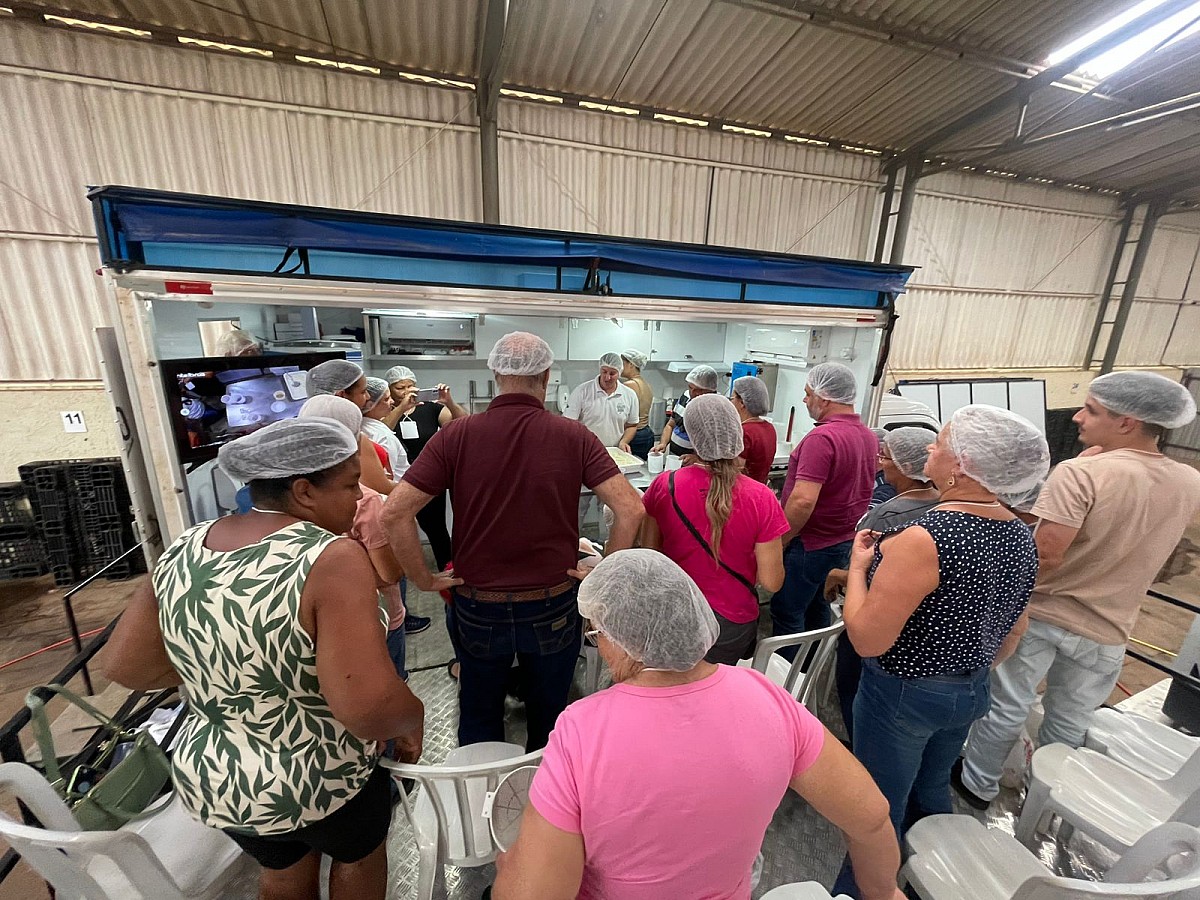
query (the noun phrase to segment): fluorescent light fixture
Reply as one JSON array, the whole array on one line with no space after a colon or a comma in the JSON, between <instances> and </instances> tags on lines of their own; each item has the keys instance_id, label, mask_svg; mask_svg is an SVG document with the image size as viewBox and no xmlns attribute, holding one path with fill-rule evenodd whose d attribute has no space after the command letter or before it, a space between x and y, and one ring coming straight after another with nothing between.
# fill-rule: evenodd
<instances>
[{"instance_id":1,"label":"fluorescent light fixture","mask_svg":"<svg viewBox=\"0 0 1200 900\"><path fill-rule=\"evenodd\" d=\"M850 144L842 144L841 149L848 151L867 155L878 156L882 155L882 151Z\"/></svg>"},{"instance_id":2,"label":"fluorescent light fixture","mask_svg":"<svg viewBox=\"0 0 1200 900\"><path fill-rule=\"evenodd\" d=\"M550 103L561 104L564 102L562 97L513 89L501 88L499 94L520 99Z\"/></svg>"},{"instance_id":3,"label":"fluorescent light fixture","mask_svg":"<svg viewBox=\"0 0 1200 900\"><path fill-rule=\"evenodd\" d=\"M1200 22L1193 21L1200 17L1200 0L1155 25L1136 34L1107 51L1088 61L1077 70L1076 74L1097 81L1102 81L1154 50L1161 44L1165 47L1200 32ZM1108 20L1086 34L1050 54L1047 58L1047 65L1055 65L1088 48L1151 10L1160 6L1167 0L1143 0L1130 8Z\"/></svg>"},{"instance_id":4,"label":"fluorescent light fixture","mask_svg":"<svg viewBox=\"0 0 1200 900\"><path fill-rule=\"evenodd\" d=\"M178 36L177 40L180 44L208 49L252 55L267 58L273 58L273 51L257 48L212 41L182 36Z\"/></svg>"},{"instance_id":5,"label":"fluorescent light fixture","mask_svg":"<svg viewBox=\"0 0 1200 900\"><path fill-rule=\"evenodd\" d=\"M764 130L729 124L723 124L721 127L723 131L731 132L744 135L768 138L772 137L772 132Z\"/></svg>"},{"instance_id":6,"label":"fluorescent light fixture","mask_svg":"<svg viewBox=\"0 0 1200 900\"><path fill-rule=\"evenodd\" d=\"M704 120L656 112L652 115L654 119L675 124L688 125L698 127L707 127L710 123L706 120Z\"/></svg>"},{"instance_id":7,"label":"fluorescent light fixture","mask_svg":"<svg viewBox=\"0 0 1200 900\"><path fill-rule=\"evenodd\" d=\"M636 116L640 114L640 110L633 108L584 100L580 100L578 104L581 108L612 113L629 116Z\"/></svg>"},{"instance_id":8,"label":"fluorescent light fixture","mask_svg":"<svg viewBox=\"0 0 1200 900\"><path fill-rule=\"evenodd\" d=\"M795 143L817 146L828 147L830 142L810 138L793 135L784 134L784 140Z\"/></svg>"},{"instance_id":9,"label":"fluorescent light fixture","mask_svg":"<svg viewBox=\"0 0 1200 900\"><path fill-rule=\"evenodd\" d=\"M58 23L72 27L125 36L144 38L152 38L152 32L145 30L101 22L71 18L49 14L43 15L44 21Z\"/></svg>"},{"instance_id":10,"label":"fluorescent light fixture","mask_svg":"<svg viewBox=\"0 0 1200 900\"><path fill-rule=\"evenodd\" d=\"M475 90L475 84L470 82L432 76L411 72L401 71L397 73L400 78L405 80L436 85L437 86L448 87L466 90Z\"/></svg>"},{"instance_id":11,"label":"fluorescent light fixture","mask_svg":"<svg viewBox=\"0 0 1200 900\"><path fill-rule=\"evenodd\" d=\"M12 8L0 6L0 15L14 15L14 12Z\"/></svg>"},{"instance_id":12,"label":"fluorescent light fixture","mask_svg":"<svg viewBox=\"0 0 1200 900\"><path fill-rule=\"evenodd\" d=\"M1121 122L1115 125L1109 126L1108 131L1140 124L1184 111L1194 109L1200 107L1200 100L1185 105L1174 107L1151 113L1129 121Z\"/></svg>"},{"instance_id":13,"label":"fluorescent light fixture","mask_svg":"<svg viewBox=\"0 0 1200 900\"><path fill-rule=\"evenodd\" d=\"M324 67L367 74L380 75L380 69L376 67L322 58L299 55L295 55L296 62L315 65Z\"/></svg>"},{"instance_id":14,"label":"fluorescent light fixture","mask_svg":"<svg viewBox=\"0 0 1200 900\"><path fill-rule=\"evenodd\" d=\"M1033 182L1045 184L1053 184L1055 183L1054 179L1047 178L1041 177L1031 177L1029 180Z\"/></svg>"},{"instance_id":15,"label":"fluorescent light fixture","mask_svg":"<svg viewBox=\"0 0 1200 900\"><path fill-rule=\"evenodd\" d=\"M984 169L985 174L999 177L1010 178L1014 178L1018 177L1016 173L1014 173L1002 170L988 169Z\"/></svg>"}]
</instances>

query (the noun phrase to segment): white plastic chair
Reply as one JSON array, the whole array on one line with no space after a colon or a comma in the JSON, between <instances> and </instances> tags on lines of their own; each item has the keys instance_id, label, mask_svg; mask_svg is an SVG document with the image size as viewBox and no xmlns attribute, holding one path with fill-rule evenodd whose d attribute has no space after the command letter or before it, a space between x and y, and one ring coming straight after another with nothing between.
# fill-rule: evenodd
<instances>
[{"instance_id":1,"label":"white plastic chair","mask_svg":"<svg viewBox=\"0 0 1200 900\"><path fill-rule=\"evenodd\" d=\"M818 684L832 663L838 638L846 626L843 621L839 621L827 627L806 632L763 639L759 641L753 659L741 659L737 665L755 669L786 690L796 699L807 706L814 697ZM790 662L776 651L791 647L797 648L794 660ZM807 673L803 668L804 662L812 650L815 655Z\"/></svg>"},{"instance_id":2,"label":"white plastic chair","mask_svg":"<svg viewBox=\"0 0 1200 900\"><path fill-rule=\"evenodd\" d=\"M1200 738L1189 736L1165 724L1137 715L1110 708L1097 709L1086 735L1084 746L1110 757L1150 778L1165 780L1178 772L1184 763L1200 746Z\"/></svg>"},{"instance_id":3,"label":"white plastic chair","mask_svg":"<svg viewBox=\"0 0 1200 900\"><path fill-rule=\"evenodd\" d=\"M1060 837L1067 839L1072 828L1078 828L1116 852L1122 852L1155 827L1170 820L1200 826L1200 753L1194 753L1175 774L1164 780L1149 778L1108 757L1086 748L1074 750L1060 743L1040 747L1034 754L1030 769L1030 786L1015 831L1017 839L1031 846L1037 833L1046 830L1053 815L1061 818Z\"/></svg>"},{"instance_id":4,"label":"white plastic chair","mask_svg":"<svg viewBox=\"0 0 1200 900\"><path fill-rule=\"evenodd\" d=\"M580 655L585 661L583 692L585 696L598 692L600 677L605 667L603 660L596 645L592 644L585 639L583 643Z\"/></svg>"},{"instance_id":5,"label":"white plastic chair","mask_svg":"<svg viewBox=\"0 0 1200 900\"><path fill-rule=\"evenodd\" d=\"M401 789L403 806L414 832L419 854L417 900L430 900L435 896L443 900L447 897L443 866L450 865L466 868L480 867L494 861L497 850L483 812L486 792L495 791L501 778L513 770L540 763L543 751L525 753L522 746L501 742L482 742L451 750L443 765L433 766L403 764L388 760L381 761L395 779L412 778L422 786L415 807Z\"/></svg>"},{"instance_id":6,"label":"white plastic chair","mask_svg":"<svg viewBox=\"0 0 1200 900\"><path fill-rule=\"evenodd\" d=\"M26 826L0 812L0 834L38 874L53 886L58 900L205 900L222 896L226 885L250 860L228 836L193 819L173 793L155 809L115 831L83 832L49 783L36 770L22 763L0 763L0 788L6 789L29 808L44 827Z\"/></svg>"},{"instance_id":7,"label":"white plastic chair","mask_svg":"<svg viewBox=\"0 0 1200 900\"><path fill-rule=\"evenodd\" d=\"M784 884L769 891L759 899L762 900L851 900L846 895L840 894L833 898L821 884L811 882Z\"/></svg>"},{"instance_id":8,"label":"white plastic chair","mask_svg":"<svg viewBox=\"0 0 1200 900\"><path fill-rule=\"evenodd\" d=\"M1027 849L1007 833L987 827L969 815L938 815L920 820L909 830L906 841L912 854L901 871L901 882L910 884L924 900L1083 900L1129 898L1157 898L1177 900L1200 899L1200 830L1180 823L1167 823L1148 833L1121 857L1100 882L1091 882L1054 875ZM1164 875L1166 880L1149 880Z\"/></svg>"}]
</instances>

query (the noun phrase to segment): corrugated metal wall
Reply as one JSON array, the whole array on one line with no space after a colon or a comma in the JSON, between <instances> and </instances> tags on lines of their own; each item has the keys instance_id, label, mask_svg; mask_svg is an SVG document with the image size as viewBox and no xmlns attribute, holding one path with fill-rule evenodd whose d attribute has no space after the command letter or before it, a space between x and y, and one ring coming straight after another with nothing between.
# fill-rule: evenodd
<instances>
[{"instance_id":1,"label":"corrugated metal wall","mask_svg":"<svg viewBox=\"0 0 1200 900\"><path fill-rule=\"evenodd\" d=\"M480 218L478 142L473 97L467 92L71 33L0 19L0 364L2 382L96 378L89 330L103 319L86 185L114 183L277 201L464 219ZM875 157L572 109L507 101L501 105L501 208L504 221L514 224L865 259L873 245L881 179ZM1116 206L1109 198L947 171L921 181L906 261L922 267L902 302L892 364L903 369L1078 366L1116 230ZM1161 224L1121 356L1121 364L1200 364L1200 342L1189 339L1200 324L1200 218L1169 218Z\"/></svg>"}]
</instances>

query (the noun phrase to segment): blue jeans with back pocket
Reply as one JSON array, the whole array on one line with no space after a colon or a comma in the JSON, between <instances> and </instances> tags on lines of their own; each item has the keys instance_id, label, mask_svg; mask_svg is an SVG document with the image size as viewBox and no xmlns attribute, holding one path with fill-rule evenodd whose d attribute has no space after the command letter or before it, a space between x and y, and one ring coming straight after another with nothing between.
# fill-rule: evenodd
<instances>
[{"instance_id":1,"label":"blue jeans with back pocket","mask_svg":"<svg viewBox=\"0 0 1200 900\"><path fill-rule=\"evenodd\" d=\"M904 832L914 821L929 815L952 812L950 793L950 771L964 744L971 724L988 711L990 700L987 667L969 673L905 679L893 675L881 668L876 658L863 659L861 677L853 709L853 750L889 803L891 820L903 847ZM832 891L854 897L860 896L849 865L845 865Z\"/></svg>"},{"instance_id":2,"label":"blue jeans with back pocket","mask_svg":"<svg viewBox=\"0 0 1200 900\"><path fill-rule=\"evenodd\" d=\"M582 632L575 587L562 594L548 599L512 603L475 601L455 590L450 615L453 637L461 667L459 688L460 716L458 735L460 745L505 740L504 719L506 684L515 657L518 664L519 689L526 706L528 728L527 751L543 748L558 716L567 705L569 691L581 646Z\"/></svg>"}]
</instances>

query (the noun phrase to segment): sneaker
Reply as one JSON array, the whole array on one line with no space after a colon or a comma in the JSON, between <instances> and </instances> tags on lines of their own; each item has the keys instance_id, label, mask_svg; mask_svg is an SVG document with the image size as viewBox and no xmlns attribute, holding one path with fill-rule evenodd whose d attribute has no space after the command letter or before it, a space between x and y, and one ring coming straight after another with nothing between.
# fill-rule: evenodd
<instances>
[{"instance_id":1,"label":"sneaker","mask_svg":"<svg viewBox=\"0 0 1200 900\"><path fill-rule=\"evenodd\" d=\"M406 616L403 625L406 636L410 636L415 635L431 628L432 618L411 615Z\"/></svg>"},{"instance_id":2,"label":"sneaker","mask_svg":"<svg viewBox=\"0 0 1200 900\"><path fill-rule=\"evenodd\" d=\"M962 780L963 758L959 757L951 768L951 785L968 806L979 811L987 811L991 802L980 797L970 790Z\"/></svg>"}]
</instances>

